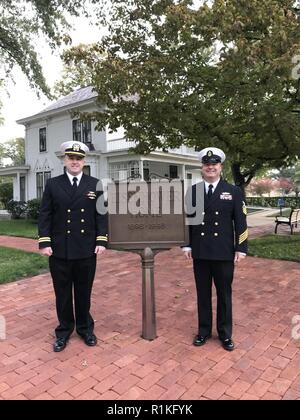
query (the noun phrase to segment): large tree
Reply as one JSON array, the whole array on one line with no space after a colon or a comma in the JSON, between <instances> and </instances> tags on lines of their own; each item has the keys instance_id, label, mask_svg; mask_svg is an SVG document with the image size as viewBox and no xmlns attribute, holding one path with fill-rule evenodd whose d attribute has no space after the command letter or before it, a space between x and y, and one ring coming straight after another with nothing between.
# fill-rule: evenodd
<instances>
[{"instance_id":1,"label":"large tree","mask_svg":"<svg viewBox=\"0 0 300 420\"><path fill-rule=\"evenodd\" d=\"M43 74L42 69L36 48L36 43L39 38L43 37L53 49L70 40L68 33L69 26L67 20L69 16L78 16L82 13L87 13L85 4L97 2L95 0L8 0L1 0L0 7L0 63L2 72L1 77L10 76L13 68L17 65L27 77L32 87L50 97L50 91Z\"/></svg>"},{"instance_id":2,"label":"large tree","mask_svg":"<svg viewBox=\"0 0 300 420\"><path fill-rule=\"evenodd\" d=\"M25 142L24 138L15 138L3 143L0 143L0 166L2 161L3 164L3 159L10 159L11 164L15 166L22 165L25 163Z\"/></svg>"},{"instance_id":3,"label":"large tree","mask_svg":"<svg viewBox=\"0 0 300 420\"><path fill-rule=\"evenodd\" d=\"M191 0L117 0L111 2L111 7L106 8L109 33L102 41L88 48L74 48L65 53L65 62L70 66L85 66L88 71L88 77L98 94L100 102L107 105L104 112L96 112L92 116L98 123L99 130L108 124L114 129L121 125L125 127L127 139L137 141L137 151L147 153L156 148L172 148L184 144L200 148L211 145L224 148L230 160L235 183L243 188L250 182L258 169L289 165L300 155L300 114L293 112L300 102L299 80L291 75L296 73L292 60L300 50L299 38L300 34L299 1L281 0L222 0L195 2Z\"/></svg>"}]
</instances>

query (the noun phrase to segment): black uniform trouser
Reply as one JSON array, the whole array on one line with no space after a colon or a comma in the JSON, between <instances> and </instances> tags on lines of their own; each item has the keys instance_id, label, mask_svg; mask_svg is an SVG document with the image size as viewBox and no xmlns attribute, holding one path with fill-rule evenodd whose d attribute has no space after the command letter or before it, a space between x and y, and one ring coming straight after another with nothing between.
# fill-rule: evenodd
<instances>
[{"instance_id":1,"label":"black uniform trouser","mask_svg":"<svg viewBox=\"0 0 300 420\"><path fill-rule=\"evenodd\" d=\"M94 321L90 313L92 287L96 268L96 255L89 258L77 260L68 260L57 258L52 256L48 259L56 298L56 308L59 324L55 330L56 338L69 338L73 331L76 323L76 331L81 336L92 333L94 328ZM75 318L73 310L73 288L74 294Z\"/></svg>"},{"instance_id":2,"label":"black uniform trouser","mask_svg":"<svg viewBox=\"0 0 300 420\"><path fill-rule=\"evenodd\" d=\"M234 261L224 261L208 260L194 259L193 262L197 293L198 314L199 328L199 334L206 337L212 333L212 280L213 278L217 294L217 329L219 337L222 340L232 337L232 285L234 270Z\"/></svg>"}]
</instances>

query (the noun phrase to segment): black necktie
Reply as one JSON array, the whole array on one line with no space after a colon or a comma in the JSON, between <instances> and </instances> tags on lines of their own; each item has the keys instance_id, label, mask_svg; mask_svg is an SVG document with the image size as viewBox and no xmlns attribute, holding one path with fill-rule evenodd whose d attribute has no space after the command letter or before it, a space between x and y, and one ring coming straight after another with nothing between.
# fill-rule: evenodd
<instances>
[{"instance_id":1,"label":"black necktie","mask_svg":"<svg viewBox=\"0 0 300 420\"><path fill-rule=\"evenodd\" d=\"M77 177L74 177L73 179L72 192L73 196L76 192L78 187L77 185L77 181L78 181Z\"/></svg>"},{"instance_id":2,"label":"black necktie","mask_svg":"<svg viewBox=\"0 0 300 420\"><path fill-rule=\"evenodd\" d=\"M211 183L208 188L207 198L208 197L210 199L212 197L213 191L212 192L213 188L213 186Z\"/></svg>"}]
</instances>

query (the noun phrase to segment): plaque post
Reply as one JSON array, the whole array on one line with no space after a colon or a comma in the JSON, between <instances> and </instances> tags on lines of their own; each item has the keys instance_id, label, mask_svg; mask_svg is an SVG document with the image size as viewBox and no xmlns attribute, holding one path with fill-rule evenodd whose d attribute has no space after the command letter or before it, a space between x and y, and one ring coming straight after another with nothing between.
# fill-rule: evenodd
<instances>
[{"instance_id":1,"label":"plaque post","mask_svg":"<svg viewBox=\"0 0 300 420\"><path fill-rule=\"evenodd\" d=\"M154 253L150 247L146 247L140 254L142 259L142 314L143 318L142 325L142 337L147 340L153 340L157 337L156 330L156 322L155 299L154 276Z\"/></svg>"},{"instance_id":2,"label":"plaque post","mask_svg":"<svg viewBox=\"0 0 300 420\"><path fill-rule=\"evenodd\" d=\"M108 201L110 208L108 215L109 248L119 250L127 251L139 254L141 258L142 274L142 338L150 341L156 339L156 319L154 273L154 258L157 253L168 250L175 246L181 246L187 243L188 232L185 220L184 197L184 188L183 181L177 180L168 183L166 179L154 183L142 181L127 183L108 183ZM129 211L136 202L135 212ZM148 207L144 204L148 202ZM129 207L129 199L131 202Z\"/></svg>"}]
</instances>

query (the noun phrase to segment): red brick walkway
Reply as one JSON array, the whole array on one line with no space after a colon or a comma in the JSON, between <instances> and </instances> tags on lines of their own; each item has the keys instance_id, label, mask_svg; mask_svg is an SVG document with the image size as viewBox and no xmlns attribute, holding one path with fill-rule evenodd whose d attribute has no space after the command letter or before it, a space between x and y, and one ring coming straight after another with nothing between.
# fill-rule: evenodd
<instances>
[{"instance_id":1,"label":"red brick walkway","mask_svg":"<svg viewBox=\"0 0 300 420\"><path fill-rule=\"evenodd\" d=\"M35 240L20 237L4 236L0 236L0 246L2 246L16 248L29 252L38 252L38 242Z\"/></svg>"},{"instance_id":2,"label":"red brick walkway","mask_svg":"<svg viewBox=\"0 0 300 420\"><path fill-rule=\"evenodd\" d=\"M7 327L7 339L0 342L0 399L176 399L300 399L300 340L291 339L293 317L300 313L300 267L298 263L249 258L237 268L234 285L234 337L237 348L233 353L224 351L221 347L214 328L213 338L203 347L197 348L190 344L197 329L195 290L191 263L185 259L178 248L156 256L155 272L158 339L151 342L141 339L141 273L139 257L133 254L109 251L99 261L93 292L92 312L96 321L95 331L99 339L98 347L88 348L74 333L65 351L61 353L52 353L53 333L56 323L53 289L49 273L0 286L0 315L5 316ZM0 245L20 247L19 238L7 239L1 236ZM31 251L36 246L33 240L22 240L22 246Z\"/></svg>"}]
</instances>

